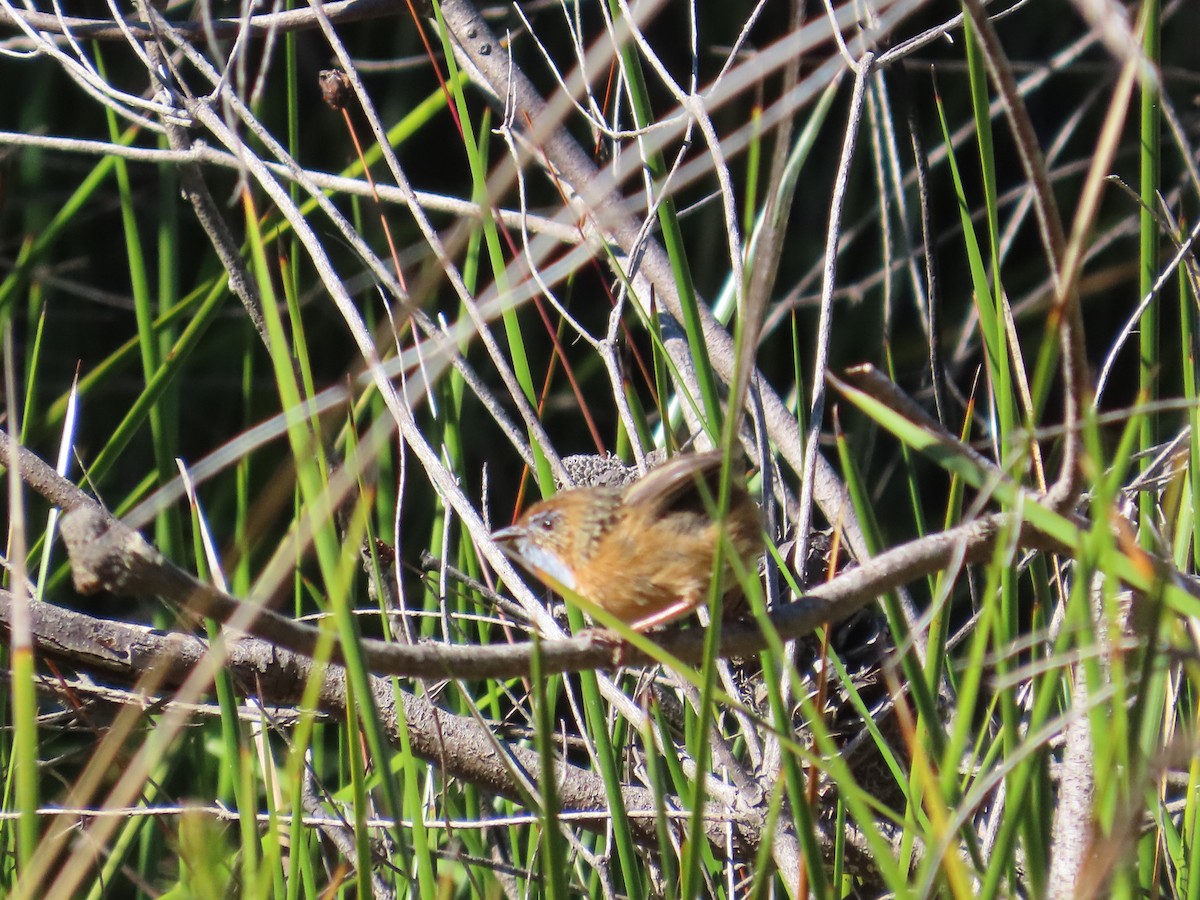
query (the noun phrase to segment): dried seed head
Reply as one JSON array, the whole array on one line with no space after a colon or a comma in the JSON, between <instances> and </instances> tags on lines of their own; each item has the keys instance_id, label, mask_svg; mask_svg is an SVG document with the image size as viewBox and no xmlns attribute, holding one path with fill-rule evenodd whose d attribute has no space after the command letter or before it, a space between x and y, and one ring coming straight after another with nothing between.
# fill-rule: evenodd
<instances>
[{"instance_id":1,"label":"dried seed head","mask_svg":"<svg viewBox=\"0 0 1200 900\"><path fill-rule=\"evenodd\" d=\"M329 69L319 72L318 80L324 101L335 110L342 110L350 97L352 89L348 76L341 69Z\"/></svg>"}]
</instances>

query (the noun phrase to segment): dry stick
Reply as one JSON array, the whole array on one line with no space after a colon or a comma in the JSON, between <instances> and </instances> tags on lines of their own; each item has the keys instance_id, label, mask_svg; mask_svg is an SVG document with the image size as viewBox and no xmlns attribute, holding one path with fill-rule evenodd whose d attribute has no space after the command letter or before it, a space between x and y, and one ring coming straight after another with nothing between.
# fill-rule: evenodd
<instances>
[{"instance_id":1,"label":"dry stick","mask_svg":"<svg viewBox=\"0 0 1200 900\"><path fill-rule=\"evenodd\" d=\"M793 564L804 583L815 486L815 473L819 439L823 423L834 288L836 280L837 249L840 235L843 204L856 145L865 89L870 72L873 56L869 52L855 64L855 83L830 208L824 259L824 270L815 354L811 401L807 434L805 438L804 467L801 471L801 490L799 518L796 524L796 551ZM845 511L848 515L852 508L847 506Z\"/></svg>"},{"instance_id":2,"label":"dry stick","mask_svg":"<svg viewBox=\"0 0 1200 900\"><path fill-rule=\"evenodd\" d=\"M144 714L132 706L122 709L80 774L71 784L66 801L69 806L91 805L97 792L108 791L104 805L127 806L137 795L154 759L159 757L184 724L188 700L211 688L213 678L223 656L225 641L220 638L176 693L185 702L178 707L169 706L158 719L152 735L125 761L115 785L107 788L117 756ZM24 871L15 896L73 896L95 857L92 851L107 845L117 820L93 822L77 837L77 827L60 819L51 822L34 858ZM163 667L155 666L141 672L137 680L138 689L149 695L155 693L162 681ZM67 840L84 849L61 856L63 845ZM58 863L55 885L47 889L50 867ZM72 511L83 512L90 501L81 495L83 501ZM22 463L27 465L32 455L21 449Z\"/></svg>"},{"instance_id":3,"label":"dry stick","mask_svg":"<svg viewBox=\"0 0 1200 900\"><path fill-rule=\"evenodd\" d=\"M211 194L196 162L181 162L177 166L183 191L225 269L230 289L239 299L265 348L270 352L270 342L262 309L262 300L257 288L257 283L246 268L238 245L226 221ZM187 152L192 148L192 142L185 129L163 117L162 121L168 141L172 149L179 152ZM146 47L153 58L162 57L158 43L150 42Z\"/></svg>"},{"instance_id":4,"label":"dry stick","mask_svg":"<svg viewBox=\"0 0 1200 900\"><path fill-rule=\"evenodd\" d=\"M0 130L0 146L36 147L64 153L75 153L93 156L114 156L133 161L159 164L196 162L240 171L244 168L236 156L206 143L192 144L182 150L116 145L112 142L23 133ZM427 210L466 219L479 217L479 204L451 196L424 191L403 192L395 186L384 184L371 185L367 181L301 167L300 172L305 180L318 188L337 193L378 199L387 203L407 206L412 202ZM531 234L549 234L558 244L577 245L582 241L577 225L558 222L527 210L493 207L492 211L506 228L526 228ZM276 177L299 183L292 170L280 163L265 161L266 168Z\"/></svg>"},{"instance_id":5,"label":"dry stick","mask_svg":"<svg viewBox=\"0 0 1200 900\"><path fill-rule=\"evenodd\" d=\"M1052 900L1067 900L1076 896L1083 870L1087 863L1093 836L1094 757L1091 736L1086 672L1084 666L1077 666L1074 673L1071 707L1075 715L1065 729L1060 781L1052 827L1050 871L1047 878L1046 896Z\"/></svg>"},{"instance_id":6,"label":"dry stick","mask_svg":"<svg viewBox=\"0 0 1200 900\"><path fill-rule=\"evenodd\" d=\"M153 147L123 146L103 141L23 133L0 130L0 145L36 147L67 153L76 153L94 156L114 156L133 161L159 164L194 162L240 170L244 167L236 156L209 144L191 144L185 150L170 150ZM406 206L412 201L424 209L468 219L479 217L479 204L451 196L424 191L413 191L410 195L391 185L377 183L373 186L364 180L302 168L301 175L314 186L333 192L365 197L375 197L384 202ZM561 244L575 245L581 242L578 226L557 222L529 211L492 207L501 223L510 228L528 227L529 232L540 234L545 233ZM265 161L266 168L277 177L299 183L292 170L280 163Z\"/></svg>"}]
</instances>

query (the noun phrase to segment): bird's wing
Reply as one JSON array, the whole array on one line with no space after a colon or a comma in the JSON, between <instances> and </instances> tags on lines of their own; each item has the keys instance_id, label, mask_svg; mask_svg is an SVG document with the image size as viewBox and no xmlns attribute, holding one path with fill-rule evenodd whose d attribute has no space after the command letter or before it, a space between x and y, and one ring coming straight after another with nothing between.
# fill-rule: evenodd
<instances>
[{"instance_id":1,"label":"bird's wing","mask_svg":"<svg viewBox=\"0 0 1200 900\"><path fill-rule=\"evenodd\" d=\"M665 510L683 501L683 506L696 507L700 512L705 508L706 500L697 485L703 483L709 494L709 503L718 491L722 457L720 450L679 455L652 470L644 477L632 483L625 489L623 500L627 505L644 506Z\"/></svg>"}]
</instances>

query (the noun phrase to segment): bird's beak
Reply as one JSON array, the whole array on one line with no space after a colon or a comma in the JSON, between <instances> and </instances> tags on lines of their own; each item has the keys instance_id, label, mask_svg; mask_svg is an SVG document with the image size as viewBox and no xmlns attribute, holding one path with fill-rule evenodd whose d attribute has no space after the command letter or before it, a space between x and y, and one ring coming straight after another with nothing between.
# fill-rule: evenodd
<instances>
[{"instance_id":1,"label":"bird's beak","mask_svg":"<svg viewBox=\"0 0 1200 900\"><path fill-rule=\"evenodd\" d=\"M520 555L524 542L528 535L525 527L514 525L494 532L491 537L505 554L511 557Z\"/></svg>"}]
</instances>

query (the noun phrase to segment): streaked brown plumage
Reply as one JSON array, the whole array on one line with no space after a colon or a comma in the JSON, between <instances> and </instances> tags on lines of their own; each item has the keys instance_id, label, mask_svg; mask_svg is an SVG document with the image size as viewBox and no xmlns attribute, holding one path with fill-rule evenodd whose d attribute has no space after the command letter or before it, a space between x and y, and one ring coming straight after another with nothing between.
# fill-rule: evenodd
<instances>
[{"instance_id":1,"label":"streaked brown plumage","mask_svg":"<svg viewBox=\"0 0 1200 900\"><path fill-rule=\"evenodd\" d=\"M566 490L529 508L515 525L492 535L504 552L560 594L564 587L583 596L639 632L681 617L708 599L715 548L723 526L744 566L753 571L763 550L759 509L742 484L736 479L732 487L729 512L722 526L713 518L721 466L720 452L679 455L625 487L589 487ZM727 560L723 567L723 590L730 590L736 583Z\"/></svg>"}]
</instances>

